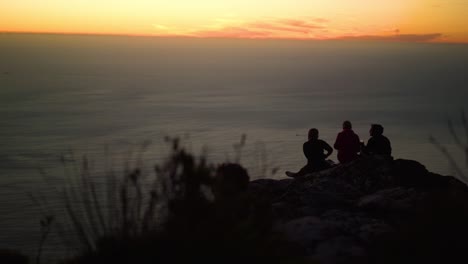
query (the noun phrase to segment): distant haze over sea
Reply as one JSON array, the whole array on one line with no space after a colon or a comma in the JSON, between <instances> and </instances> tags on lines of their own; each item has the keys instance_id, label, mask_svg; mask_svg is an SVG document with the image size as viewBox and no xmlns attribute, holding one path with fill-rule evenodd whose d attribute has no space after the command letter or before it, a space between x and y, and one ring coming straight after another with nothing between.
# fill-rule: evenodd
<instances>
[{"instance_id":1,"label":"distant haze over sea","mask_svg":"<svg viewBox=\"0 0 468 264\"><path fill-rule=\"evenodd\" d=\"M48 191L49 187L37 171L40 166L55 178L63 177L60 155L72 151L78 156L86 154L98 162L106 155L118 163L129 149L136 150L146 139L153 142L145 156L146 163L154 163L168 151L163 141L164 136L180 136L193 151L200 153L206 146L208 155L215 163L236 157L233 147L243 134L247 135L246 145L242 151L241 160L253 177L259 176L264 168L280 168L273 177L284 177L284 170L297 170L306 162L301 150L309 127L320 129L320 137L332 145L343 121L350 120L361 139L367 142L370 123L381 123L385 128L385 135L392 141L393 157L418 160L434 173L454 174L446 159L429 141L429 136L434 136L454 155L460 166L464 167L461 151L457 149L447 127L447 120L452 119L461 133L460 111L468 107L468 45L388 42L255 40L52 35L0 34L0 237L0 248L10 247L34 251L39 234L39 214L27 196L27 192ZM331 156L336 161L336 152Z\"/></svg>"}]
</instances>

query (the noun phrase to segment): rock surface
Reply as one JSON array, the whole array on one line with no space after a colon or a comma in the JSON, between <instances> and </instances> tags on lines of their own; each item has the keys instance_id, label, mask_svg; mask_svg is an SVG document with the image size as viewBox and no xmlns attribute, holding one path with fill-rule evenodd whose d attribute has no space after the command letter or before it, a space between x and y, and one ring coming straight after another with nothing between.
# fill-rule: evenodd
<instances>
[{"instance_id":1,"label":"rock surface","mask_svg":"<svg viewBox=\"0 0 468 264\"><path fill-rule=\"evenodd\" d=\"M393 160L375 157L368 157L322 171L307 175L302 178L277 180L263 179L252 181L249 186L249 192L256 198L266 200L271 206L274 219L275 230L282 232L291 241L304 250L308 257L321 263L388 263L424 261L433 263L442 262L468 250L463 240L468 237L468 187L462 182L451 176L442 176L427 171L425 167L417 162L408 160Z\"/></svg>"}]
</instances>

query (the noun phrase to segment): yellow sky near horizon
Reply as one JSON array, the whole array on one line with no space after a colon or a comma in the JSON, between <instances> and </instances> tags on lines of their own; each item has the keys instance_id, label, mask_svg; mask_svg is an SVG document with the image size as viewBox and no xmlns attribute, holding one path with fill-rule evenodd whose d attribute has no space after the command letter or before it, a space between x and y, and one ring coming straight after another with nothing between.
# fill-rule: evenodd
<instances>
[{"instance_id":1,"label":"yellow sky near horizon","mask_svg":"<svg viewBox=\"0 0 468 264\"><path fill-rule=\"evenodd\" d=\"M129 0L0 0L0 32L30 32L110 34L164 36L221 37L244 38L286 38L307 39L358 38L419 41L459 42L468 43L468 0L291 0L287 1L267 0L231 0L227 1L205 0L191 1Z\"/></svg>"}]
</instances>

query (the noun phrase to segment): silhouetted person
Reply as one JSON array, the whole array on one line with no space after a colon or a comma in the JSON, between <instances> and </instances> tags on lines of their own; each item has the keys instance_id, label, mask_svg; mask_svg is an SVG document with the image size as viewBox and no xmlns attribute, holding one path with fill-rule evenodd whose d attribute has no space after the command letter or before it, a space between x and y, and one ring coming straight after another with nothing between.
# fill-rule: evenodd
<instances>
[{"instance_id":1,"label":"silhouetted person","mask_svg":"<svg viewBox=\"0 0 468 264\"><path fill-rule=\"evenodd\" d=\"M362 147L362 151L364 154L373 155L380 155L391 156L392 148L391 149L391 144L387 137L383 136L384 129L382 125L378 124L372 124L369 132L371 137L368 141L367 145L366 145Z\"/></svg>"},{"instance_id":2,"label":"silhouetted person","mask_svg":"<svg viewBox=\"0 0 468 264\"><path fill-rule=\"evenodd\" d=\"M338 152L337 157L340 163L346 163L351 161L357 158L360 151L360 140L358 135L354 133L352 129L352 125L350 121L343 121L343 131L338 134L335 142L334 147Z\"/></svg>"},{"instance_id":3,"label":"silhouetted person","mask_svg":"<svg viewBox=\"0 0 468 264\"><path fill-rule=\"evenodd\" d=\"M313 172L329 168L330 164L325 160L332 154L333 150L329 144L322 140L318 139L319 133L317 129L313 128L309 130L308 137L308 141L303 144L303 152L307 159L307 163L299 172L295 173L288 171L286 173L287 176L292 177L296 177L304 175Z\"/></svg>"}]
</instances>

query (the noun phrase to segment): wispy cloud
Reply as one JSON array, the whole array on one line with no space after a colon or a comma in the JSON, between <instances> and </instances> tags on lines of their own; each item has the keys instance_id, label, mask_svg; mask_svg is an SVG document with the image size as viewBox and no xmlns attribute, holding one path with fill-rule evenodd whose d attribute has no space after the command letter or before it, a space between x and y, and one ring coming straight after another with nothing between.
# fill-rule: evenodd
<instances>
[{"instance_id":1,"label":"wispy cloud","mask_svg":"<svg viewBox=\"0 0 468 264\"><path fill-rule=\"evenodd\" d=\"M267 19L251 22L238 23L234 26L223 26L216 29L193 31L192 36L203 37L209 36L212 37L225 37L248 38L308 38L310 34L317 30L320 30L325 28L324 24L329 20L313 18L315 19L304 20L292 19Z\"/></svg>"},{"instance_id":2,"label":"wispy cloud","mask_svg":"<svg viewBox=\"0 0 468 264\"><path fill-rule=\"evenodd\" d=\"M226 27L221 29L215 30L203 30L194 32L189 35L197 37L201 37L222 38L267 38L272 36L271 32L265 31L256 30L240 27Z\"/></svg>"},{"instance_id":3,"label":"wispy cloud","mask_svg":"<svg viewBox=\"0 0 468 264\"><path fill-rule=\"evenodd\" d=\"M317 29L324 28L324 24L328 22L328 20L322 19L303 20L291 19L284 19L277 21L280 23L287 26L295 28L301 28L311 30Z\"/></svg>"},{"instance_id":4,"label":"wispy cloud","mask_svg":"<svg viewBox=\"0 0 468 264\"><path fill-rule=\"evenodd\" d=\"M306 34L310 32L307 28L293 27L289 26L286 24L275 23L263 22L255 22L247 24L247 28L251 28L265 30L277 31L291 33L299 33Z\"/></svg>"},{"instance_id":5,"label":"wispy cloud","mask_svg":"<svg viewBox=\"0 0 468 264\"><path fill-rule=\"evenodd\" d=\"M385 36L373 35L351 36L346 36L334 38L334 39L343 40L361 40L384 41L394 41L417 42L427 42L437 40L443 37L443 34L439 33L433 33L429 34L400 34Z\"/></svg>"},{"instance_id":6,"label":"wispy cloud","mask_svg":"<svg viewBox=\"0 0 468 264\"><path fill-rule=\"evenodd\" d=\"M358 40L381 41L429 42L441 40L445 36L441 33L419 34L401 34L400 29L383 29L380 31L377 29L372 30L381 34L360 34L361 29L353 27L332 27L332 21L322 18L294 19L277 19L267 18L254 21L250 21L240 20L235 17L213 19L212 23L197 29L178 29L159 24L152 24L157 34L167 36L186 36L206 38L252 38L263 39L267 38L284 39L317 39L324 40L328 39L339 40Z\"/></svg>"},{"instance_id":7,"label":"wispy cloud","mask_svg":"<svg viewBox=\"0 0 468 264\"><path fill-rule=\"evenodd\" d=\"M161 30L165 31L170 30L170 28L164 25L158 24L153 24L152 26L157 30Z\"/></svg>"}]
</instances>

